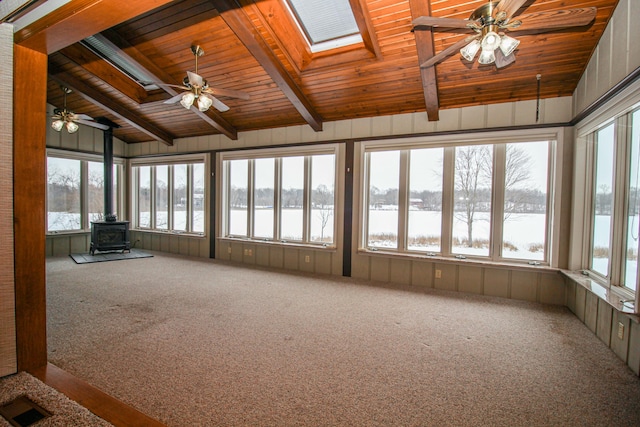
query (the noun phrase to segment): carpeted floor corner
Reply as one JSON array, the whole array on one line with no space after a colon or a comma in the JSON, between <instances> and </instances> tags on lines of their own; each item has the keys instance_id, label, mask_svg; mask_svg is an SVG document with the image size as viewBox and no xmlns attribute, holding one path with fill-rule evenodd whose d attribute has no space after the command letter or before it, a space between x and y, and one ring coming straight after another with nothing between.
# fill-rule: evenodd
<instances>
[{"instance_id":1,"label":"carpeted floor corner","mask_svg":"<svg viewBox=\"0 0 640 427\"><path fill-rule=\"evenodd\" d=\"M112 425L92 413L85 408L40 381L26 372L21 372L14 375L0 378L0 408L20 396L26 396L52 415L33 424L38 427L67 426L108 427ZM0 426L12 426L4 417L0 416Z\"/></svg>"}]
</instances>

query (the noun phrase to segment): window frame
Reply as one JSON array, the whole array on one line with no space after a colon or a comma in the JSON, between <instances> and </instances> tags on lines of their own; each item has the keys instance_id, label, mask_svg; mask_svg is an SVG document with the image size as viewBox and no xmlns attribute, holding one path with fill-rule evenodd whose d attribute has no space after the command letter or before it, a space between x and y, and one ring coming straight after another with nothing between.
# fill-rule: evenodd
<instances>
[{"instance_id":1,"label":"window frame","mask_svg":"<svg viewBox=\"0 0 640 427\"><path fill-rule=\"evenodd\" d=\"M83 153L52 148L48 148L46 152L47 165L50 157L68 160L73 160L80 161L80 228L71 230L49 230L48 211L48 165L45 172L47 179L46 191L47 209L47 214L45 220L45 235L73 234L90 232L91 228L91 222L89 218L90 211L89 202L89 162L95 162L104 164L104 154L97 154ZM113 164L116 168L116 172L114 178L116 186L115 193L117 204L117 211L115 212L118 218L122 218L125 211L124 207L125 169L125 161L122 157L113 156Z\"/></svg>"},{"instance_id":2,"label":"window frame","mask_svg":"<svg viewBox=\"0 0 640 427\"><path fill-rule=\"evenodd\" d=\"M343 162L343 144L323 144L301 148L279 148L220 152L217 156L217 167L220 172L215 186L219 189L218 210L219 214L216 226L216 235L220 239L259 242L267 244L335 249L341 245L342 241L338 231L342 225L342 187L340 183L343 179L340 166ZM334 198L333 215L333 235L331 243L324 243L311 240L311 194L313 190L311 186L312 174L310 165L312 156L327 155L334 155L334 171L333 194ZM281 176L282 170L282 159L288 157L303 157L304 161L303 216L302 240L281 239L281 228L282 206L281 202L282 182ZM273 238L258 237L254 235L253 204L254 182L252 162L257 159L270 159L274 158L274 233ZM247 235L233 235L229 233L229 194L230 172L226 162L232 160L248 160Z\"/></svg>"},{"instance_id":3,"label":"window frame","mask_svg":"<svg viewBox=\"0 0 640 427\"><path fill-rule=\"evenodd\" d=\"M129 172L131 179L131 201L130 206L131 230L136 231L167 234L185 235L196 237L207 237L209 186L209 153L193 155L176 155L168 157L148 158L139 158L131 159L129 163ZM187 164L187 200L185 213L186 217L186 231L173 229L175 223L174 202L175 189L174 184L174 166ZM167 166L168 171L167 176L168 185L167 192L168 199L167 228L157 228L156 195L156 170L157 166ZM203 231L193 231L193 213L194 205L193 170L195 164L202 164L204 169L203 184L204 188L203 201ZM140 227L139 196L140 167L150 167L149 227Z\"/></svg>"},{"instance_id":4,"label":"window frame","mask_svg":"<svg viewBox=\"0 0 640 427\"><path fill-rule=\"evenodd\" d=\"M594 112L576 124L576 142L574 170L574 186L570 260L569 268L588 276L596 283L611 291L613 297L618 299L624 306L628 302L633 304L632 308L637 314L640 303L640 294L638 287L640 266L636 265L636 292L622 284L626 261L625 250L627 223L628 180L630 176L630 164L624 160L628 157L631 146L631 118L633 113L640 110L640 81L633 83ZM614 147L615 152L613 178L614 178L613 209L611 220L611 240L609 248L610 263L609 274L605 277L590 268L593 225L591 219L594 214L593 188L595 177L595 133L613 123L614 127Z\"/></svg>"},{"instance_id":5,"label":"window frame","mask_svg":"<svg viewBox=\"0 0 640 427\"><path fill-rule=\"evenodd\" d=\"M434 259L475 261L484 263L557 267L559 263L560 231L560 210L562 202L559 186L561 182L564 151L564 129L560 128L537 129L504 131L491 131L482 133L428 136L415 138L393 139L381 141L364 141L357 143L357 159L363 172L359 178L362 183L358 198L358 211L360 215L360 225L358 233L358 251L364 253L381 252L400 256L423 257ZM455 157L454 153L455 147L462 146L491 144L495 148L502 145L500 150L494 150L492 162L495 166L497 155L503 158L502 175L504 179L506 152L506 144L525 142L549 141L549 160L547 166L547 200L545 256L543 261L502 257L502 230L504 210L504 188L499 192L492 190L491 227L489 249L489 256L458 255L453 253L452 246L453 208L453 194L447 198L446 194L454 190ZM436 253L409 250L407 244L408 231L406 222L408 218L404 212L399 212L398 249L376 248L367 244L369 174L366 152L375 151L406 150L443 147L443 197L442 204L441 243L440 252ZM408 211L407 203L410 197L408 193L409 177L408 171L403 171L401 165L400 196L401 209ZM492 175L493 185L495 189L496 171ZM404 163L410 163L407 158Z\"/></svg>"}]
</instances>

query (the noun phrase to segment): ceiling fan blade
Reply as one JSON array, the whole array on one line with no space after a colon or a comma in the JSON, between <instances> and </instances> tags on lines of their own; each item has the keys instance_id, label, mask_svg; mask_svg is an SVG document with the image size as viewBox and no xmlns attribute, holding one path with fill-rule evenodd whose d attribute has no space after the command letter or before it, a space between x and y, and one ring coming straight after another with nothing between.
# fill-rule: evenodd
<instances>
[{"instance_id":1,"label":"ceiling fan blade","mask_svg":"<svg viewBox=\"0 0 640 427\"><path fill-rule=\"evenodd\" d=\"M224 112L229 110L230 108L225 104L219 100L215 97L210 95L213 102L212 104L215 108L221 112Z\"/></svg>"},{"instance_id":2,"label":"ceiling fan blade","mask_svg":"<svg viewBox=\"0 0 640 427\"><path fill-rule=\"evenodd\" d=\"M595 18L597 10L594 6L589 8L585 8L551 11L533 13L519 16L518 19L522 21L521 25L509 31L511 32L522 32L526 31L533 32L556 29L583 26L590 24Z\"/></svg>"},{"instance_id":3,"label":"ceiling fan blade","mask_svg":"<svg viewBox=\"0 0 640 427\"><path fill-rule=\"evenodd\" d=\"M79 120L93 120L93 118L85 114L74 114L74 120L78 121Z\"/></svg>"},{"instance_id":4,"label":"ceiling fan blade","mask_svg":"<svg viewBox=\"0 0 640 427\"><path fill-rule=\"evenodd\" d=\"M428 60L424 62L420 65L420 68L427 68L433 66L449 57L471 42L471 41L480 37L480 35L472 35L460 40L432 57Z\"/></svg>"},{"instance_id":5,"label":"ceiling fan blade","mask_svg":"<svg viewBox=\"0 0 640 427\"><path fill-rule=\"evenodd\" d=\"M445 18L434 17L428 16L421 16L412 21L413 29L416 30L427 30L433 28L458 28L465 29L474 22L465 19Z\"/></svg>"},{"instance_id":6,"label":"ceiling fan blade","mask_svg":"<svg viewBox=\"0 0 640 427\"><path fill-rule=\"evenodd\" d=\"M107 130L111 127L91 120L79 119L74 121L78 122L77 123L85 125L99 129L103 130Z\"/></svg>"},{"instance_id":7,"label":"ceiling fan blade","mask_svg":"<svg viewBox=\"0 0 640 427\"><path fill-rule=\"evenodd\" d=\"M493 15L495 17L502 12L506 13L506 18L510 18L529 0L501 0L497 6Z\"/></svg>"},{"instance_id":8,"label":"ceiling fan blade","mask_svg":"<svg viewBox=\"0 0 640 427\"><path fill-rule=\"evenodd\" d=\"M247 93L239 91L227 89L213 88L210 87L203 91L205 92L214 95L241 99L246 100L250 100L250 95Z\"/></svg>"},{"instance_id":9,"label":"ceiling fan blade","mask_svg":"<svg viewBox=\"0 0 640 427\"><path fill-rule=\"evenodd\" d=\"M154 82L149 83L158 86L162 88L167 87L179 88L183 90L185 89L185 86L183 85L168 84L164 83Z\"/></svg>"},{"instance_id":10,"label":"ceiling fan blade","mask_svg":"<svg viewBox=\"0 0 640 427\"><path fill-rule=\"evenodd\" d=\"M183 95L184 95L184 92L174 96L163 102L165 104L172 104L177 102L181 100Z\"/></svg>"},{"instance_id":11,"label":"ceiling fan blade","mask_svg":"<svg viewBox=\"0 0 640 427\"><path fill-rule=\"evenodd\" d=\"M204 81L202 77L199 75L195 73L188 71L187 72L189 83L193 86L201 87L204 85Z\"/></svg>"}]
</instances>

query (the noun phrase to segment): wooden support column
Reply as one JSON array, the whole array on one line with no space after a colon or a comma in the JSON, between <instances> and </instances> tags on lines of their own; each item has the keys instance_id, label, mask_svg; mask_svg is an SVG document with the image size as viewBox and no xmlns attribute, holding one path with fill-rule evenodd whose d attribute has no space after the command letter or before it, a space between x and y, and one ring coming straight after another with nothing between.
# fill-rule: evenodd
<instances>
[{"instance_id":1,"label":"wooden support column","mask_svg":"<svg viewBox=\"0 0 640 427\"><path fill-rule=\"evenodd\" d=\"M16 334L18 371L27 371L47 366L46 320L45 222L46 206L46 133L47 126L46 103L47 81L47 55L18 45L14 45L14 110L13 119L14 139L13 143L14 155L14 228L16 320Z\"/></svg>"}]
</instances>

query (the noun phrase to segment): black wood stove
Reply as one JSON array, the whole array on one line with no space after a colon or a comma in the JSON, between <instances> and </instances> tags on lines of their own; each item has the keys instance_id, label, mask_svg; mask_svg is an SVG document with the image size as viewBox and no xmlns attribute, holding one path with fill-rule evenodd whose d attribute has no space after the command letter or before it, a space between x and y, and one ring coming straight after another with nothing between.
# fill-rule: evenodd
<instances>
[{"instance_id":1,"label":"black wood stove","mask_svg":"<svg viewBox=\"0 0 640 427\"><path fill-rule=\"evenodd\" d=\"M130 251L129 221L118 221L113 209L113 138L112 127L119 127L114 123L102 118L95 120L110 127L104 131L104 199L105 221L99 221L91 222L91 237L90 252L93 256L96 251Z\"/></svg>"}]
</instances>

